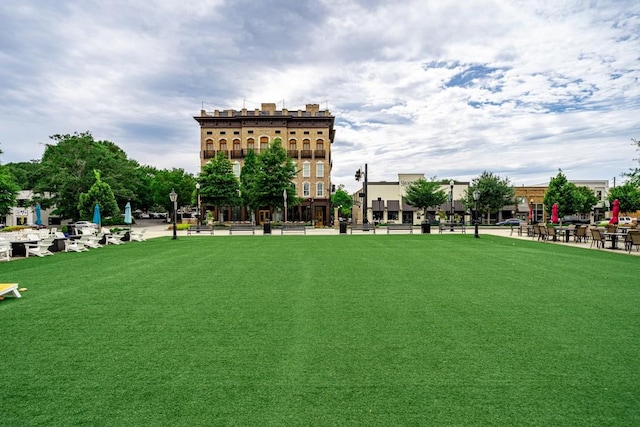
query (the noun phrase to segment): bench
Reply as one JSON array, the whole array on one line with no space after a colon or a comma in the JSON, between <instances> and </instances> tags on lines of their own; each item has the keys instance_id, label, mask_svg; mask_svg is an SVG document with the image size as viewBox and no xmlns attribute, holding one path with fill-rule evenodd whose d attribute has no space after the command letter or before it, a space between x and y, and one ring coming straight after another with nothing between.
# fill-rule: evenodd
<instances>
[{"instance_id":1,"label":"bench","mask_svg":"<svg viewBox=\"0 0 640 427\"><path fill-rule=\"evenodd\" d=\"M188 229L187 230L187 234L188 236L192 234L193 233L200 233L198 234L208 233L212 236L214 234L214 230L213 226L209 225L190 225Z\"/></svg>"},{"instance_id":2,"label":"bench","mask_svg":"<svg viewBox=\"0 0 640 427\"><path fill-rule=\"evenodd\" d=\"M305 225L301 224L283 224L281 230L281 235L287 233L302 233L306 235L306 229Z\"/></svg>"},{"instance_id":3,"label":"bench","mask_svg":"<svg viewBox=\"0 0 640 427\"><path fill-rule=\"evenodd\" d=\"M0 296L3 296L4 294L13 293L13 294L16 298L20 298L22 296L21 295L18 289L18 284L16 283L6 283L4 284L0 284Z\"/></svg>"},{"instance_id":4,"label":"bench","mask_svg":"<svg viewBox=\"0 0 640 427\"><path fill-rule=\"evenodd\" d=\"M409 231L411 235L412 233L413 235L413 225L411 224L407 224L404 223L400 224L388 224L387 227L387 234L388 234L392 231Z\"/></svg>"},{"instance_id":5,"label":"bench","mask_svg":"<svg viewBox=\"0 0 640 427\"><path fill-rule=\"evenodd\" d=\"M350 234L353 234L353 230L365 232L372 231L374 235L376 230L376 229L374 224L366 223L365 224L361 224L353 225L350 227Z\"/></svg>"},{"instance_id":6,"label":"bench","mask_svg":"<svg viewBox=\"0 0 640 427\"><path fill-rule=\"evenodd\" d=\"M444 223L440 223L439 228L439 233L441 233L445 230L456 231L456 229L460 229L462 233L466 234L466 228L464 223L455 223L448 222Z\"/></svg>"},{"instance_id":7,"label":"bench","mask_svg":"<svg viewBox=\"0 0 640 427\"><path fill-rule=\"evenodd\" d=\"M251 224L232 224L229 230L229 234L232 235L236 233L250 232L251 234L255 234L255 227Z\"/></svg>"}]
</instances>

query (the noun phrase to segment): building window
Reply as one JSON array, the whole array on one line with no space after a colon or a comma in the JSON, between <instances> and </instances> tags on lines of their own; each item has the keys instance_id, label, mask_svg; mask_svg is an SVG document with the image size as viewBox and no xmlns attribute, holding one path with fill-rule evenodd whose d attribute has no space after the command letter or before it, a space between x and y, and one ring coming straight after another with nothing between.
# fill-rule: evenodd
<instances>
[{"instance_id":1,"label":"building window","mask_svg":"<svg viewBox=\"0 0 640 427\"><path fill-rule=\"evenodd\" d=\"M295 135L296 133L296 131L291 131L290 133L291 135Z\"/></svg>"},{"instance_id":2,"label":"building window","mask_svg":"<svg viewBox=\"0 0 640 427\"><path fill-rule=\"evenodd\" d=\"M304 162L303 165L303 177L310 177L310 163L308 162Z\"/></svg>"},{"instance_id":3,"label":"building window","mask_svg":"<svg viewBox=\"0 0 640 427\"><path fill-rule=\"evenodd\" d=\"M311 132L307 131L302 132L306 135L310 135L308 134Z\"/></svg>"},{"instance_id":4,"label":"building window","mask_svg":"<svg viewBox=\"0 0 640 427\"><path fill-rule=\"evenodd\" d=\"M223 140L220 140L220 150L226 151L227 149L227 141L225 139L221 139Z\"/></svg>"},{"instance_id":5,"label":"building window","mask_svg":"<svg viewBox=\"0 0 640 427\"><path fill-rule=\"evenodd\" d=\"M268 149L269 146L268 137L260 137L260 150L262 151Z\"/></svg>"},{"instance_id":6,"label":"building window","mask_svg":"<svg viewBox=\"0 0 640 427\"><path fill-rule=\"evenodd\" d=\"M247 149L250 150L255 150L255 140L253 138L249 138L247 141Z\"/></svg>"},{"instance_id":7,"label":"building window","mask_svg":"<svg viewBox=\"0 0 640 427\"><path fill-rule=\"evenodd\" d=\"M233 134L235 135L239 135L240 133L240 131L234 131Z\"/></svg>"},{"instance_id":8,"label":"building window","mask_svg":"<svg viewBox=\"0 0 640 427\"><path fill-rule=\"evenodd\" d=\"M210 151L214 150L214 145L213 140L209 139L207 139L206 142L206 150Z\"/></svg>"},{"instance_id":9,"label":"building window","mask_svg":"<svg viewBox=\"0 0 640 427\"><path fill-rule=\"evenodd\" d=\"M324 150L324 147L323 140L318 140L316 143L316 150Z\"/></svg>"},{"instance_id":10,"label":"building window","mask_svg":"<svg viewBox=\"0 0 640 427\"><path fill-rule=\"evenodd\" d=\"M397 221L399 217L399 215L398 211L388 211L387 214L387 220L390 221Z\"/></svg>"},{"instance_id":11,"label":"building window","mask_svg":"<svg viewBox=\"0 0 640 427\"><path fill-rule=\"evenodd\" d=\"M226 131L221 131L220 133L221 135L225 135L226 133Z\"/></svg>"},{"instance_id":12,"label":"building window","mask_svg":"<svg viewBox=\"0 0 640 427\"><path fill-rule=\"evenodd\" d=\"M297 150L297 147L296 149L297 144L295 139L291 139L289 142L289 150Z\"/></svg>"},{"instance_id":13,"label":"building window","mask_svg":"<svg viewBox=\"0 0 640 427\"><path fill-rule=\"evenodd\" d=\"M310 197L310 183L306 182L304 182L303 185L303 197L307 197L306 198Z\"/></svg>"},{"instance_id":14,"label":"building window","mask_svg":"<svg viewBox=\"0 0 640 427\"><path fill-rule=\"evenodd\" d=\"M253 130L248 130L248 134L253 134Z\"/></svg>"},{"instance_id":15,"label":"building window","mask_svg":"<svg viewBox=\"0 0 640 427\"><path fill-rule=\"evenodd\" d=\"M324 177L324 165L322 162L318 162L316 165L316 177Z\"/></svg>"},{"instance_id":16,"label":"building window","mask_svg":"<svg viewBox=\"0 0 640 427\"><path fill-rule=\"evenodd\" d=\"M318 182L316 185L316 197L324 197L324 183L322 182Z\"/></svg>"},{"instance_id":17,"label":"building window","mask_svg":"<svg viewBox=\"0 0 640 427\"><path fill-rule=\"evenodd\" d=\"M317 134L321 135L324 133L322 132L324 131L320 130L316 132L318 133Z\"/></svg>"},{"instance_id":18,"label":"building window","mask_svg":"<svg viewBox=\"0 0 640 427\"><path fill-rule=\"evenodd\" d=\"M238 161L234 161L232 165L234 175L239 178L240 177L241 169L240 163Z\"/></svg>"},{"instance_id":19,"label":"building window","mask_svg":"<svg viewBox=\"0 0 640 427\"><path fill-rule=\"evenodd\" d=\"M275 133L275 134L279 134L282 132L280 130L276 130Z\"/></svg>"},{"instance_id":20,"label":"building window","mask_svg":"<svg viewBox=\"0 0 640 427\"><path fill-rule=\"evenodd\" d=\"M211 135L214 133L211 131L207 131L206 133L207 135Z\"/></svg>"},{"instance_id":21,"label":"building window","mask_svg":"<svg viewBox=\"0 0 640 427\"><path fill-rule=\"evenodd\" d=\"M306 139L304 139L303 142L303 150L311 150L310 145L310 140Z\"/></svg>"}]
</instances>

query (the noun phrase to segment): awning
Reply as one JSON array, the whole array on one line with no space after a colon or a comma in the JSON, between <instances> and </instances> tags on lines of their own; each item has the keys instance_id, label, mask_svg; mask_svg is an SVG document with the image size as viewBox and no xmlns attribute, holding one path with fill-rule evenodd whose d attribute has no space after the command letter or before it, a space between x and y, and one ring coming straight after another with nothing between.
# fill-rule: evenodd
<instances>
[{"instance_id":1,"label":"awning","mask_svg":"<svg viewBox=\"0 0 640 427\"><path fill-rule=\"evenodd\" d=\"M387 211L399 211L400 209L400 207L399 200L389 200L387 203Z\"/></svg>"},{"instance_id":2,"label":"awning","mask_svg":"<svg viewBox=\"0 0 640 427\"><path fill-rule=\"evenodd\" d=\"M372 211L384 211L384 200L373 200L372 203Z\"/></svg>"}]
</instances>

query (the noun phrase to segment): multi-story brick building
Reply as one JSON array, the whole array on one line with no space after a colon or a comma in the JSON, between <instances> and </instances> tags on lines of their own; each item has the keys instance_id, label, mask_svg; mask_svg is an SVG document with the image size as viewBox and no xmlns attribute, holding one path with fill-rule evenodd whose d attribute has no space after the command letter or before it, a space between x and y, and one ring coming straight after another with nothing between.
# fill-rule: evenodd
<instances>
[{"instance_id":1,"label":"multi-story brick building","mask_svg":"<svg viewBox=\"0 0 640 427\"><path fill-rule=\"evenodd\" d=\"M261 109L249 110L245 108L241 110L215 110L211 113L201 109L200 116L193 117L200 124L200 159L202 167L221 151L232 161L234 172L239 178L246 154L251 150L257 154L266 149L276 138L280 139L290 158L294 159L298 172L294 182L297 194L302 201L301 205L289 207L286 218L291 221L313 221L318 225L326 224L330 217L331 173L332 167L331 148L334 138L334 118L328 110L320 110L319 104L307 104L305 110L276 110L276 103L262 103ZM230 208L220 213L224 221L248 220L248 215L242 208ZM261 207L256 214L259 222L270 219L272 214L267 207Z\"/></svg>"}]
</instances>

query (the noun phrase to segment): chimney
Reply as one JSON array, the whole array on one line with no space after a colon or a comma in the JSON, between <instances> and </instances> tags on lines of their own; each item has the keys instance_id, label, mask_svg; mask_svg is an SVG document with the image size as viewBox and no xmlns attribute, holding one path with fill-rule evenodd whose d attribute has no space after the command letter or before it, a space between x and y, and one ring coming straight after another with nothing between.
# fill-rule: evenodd
<instances>
[{"instance_id":1,"label":"chimney","mask_svg":"<svg viewBox=\"0 0 640 427\"><path fill-rule=\"evenodd\" d=\"M276 110L276 104L274 103L262 103L261 106L262 111L268 112L270 114L268 115L273 115Z\"/></svg>"},{"instance_id":2,"label":"chimney","mask_svg":"<svg viewBox=\"0 0 640 427\"><path fill-rule=\"evenodd\" d=\"M312 114L313 115L315 115L315 113L319 112L319 104L306 104L306 111Z\"/></svg>"}]
</instances>

